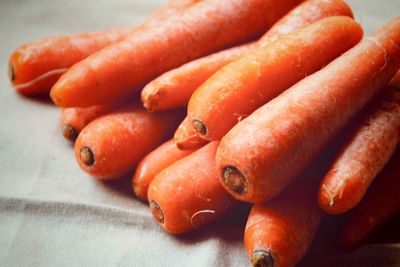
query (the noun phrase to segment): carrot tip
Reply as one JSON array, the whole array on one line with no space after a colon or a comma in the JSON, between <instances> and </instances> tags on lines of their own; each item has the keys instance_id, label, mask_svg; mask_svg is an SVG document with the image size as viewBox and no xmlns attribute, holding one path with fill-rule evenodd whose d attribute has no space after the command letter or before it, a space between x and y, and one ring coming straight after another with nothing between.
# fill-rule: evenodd
<instances>
[{"instance_id":1,"label":"carrot tip","mask_svg":"<svg viewBox=\"0 0 400 267\"><path fill-rule=\"evenodd\" d=\"M273 267L274 265L274 260L271 254L268 252L264 250L255 250L251 258L252 265L255 267Z\"/></svg>"},{"instance_id":2,"label":"carrot tip","mask_svg":"<svg viewBox=\"0 0 400 267\"><path fill-rule=\"evenodd\" d=\"M75 128L68 124L64 125L62 125L62 133L65 138L70 141L75 141L76 137L77 139L78 134L77 130Z\"/></svg>"},{"instance_id":3,"label":"carrot tip","mask_svg":"<svg viewBox=\"0 0 400 267\"><path fill-rule=\"evenodd\" d=\"M207 133L207 129L205 125L199 120L195 119L194 121L193 119L193 126L197 132L201 135L206 135Z\"/></svg>"},{"instance_id":4,"label":"carrot tip","mask_svg":"<svg viewBox=\"0 0 400 267\"><path fill-rule=\"evenodd\" d=\"M157 220L159 223L163 224L164 222L164 216L162 210L159 205L158 203L153 200L150 203L150 208L153 215Z\"/></svg>"},{"instance_id":5,"label":"carrot tip","mask_svg":"<svg viewBox=\"0 0 400 267\"><path fill-rule=\"evenodd\" d=\"M15 73L13 65L10 63L8 66L8 75L11 82L13 82L15 79Z\"/></svg>"},{"instance_id":6,"label":"carrot tip","mask_svg":"<svg viewBox=\"0 0 400 267\"><path fill-rule=\"evenodd\" d=\"M92 151L89 147L83 147L80 152L80 158L83 163L88 166L92 166L94 164L95 160L94 155Z\"/></svg>"},{"instance_id":7,"label":"carrot tip","mask_svg":"<svg viewBox=\"0 0 400 267\"><path fill-rule=\"evenodd\" d=\"M223 169L223 173L224 183L233 191L239 194L242 194L247 192L247 181L243 174L236 168L232 166L228 166Z\"/></svg>"}]
</instances>

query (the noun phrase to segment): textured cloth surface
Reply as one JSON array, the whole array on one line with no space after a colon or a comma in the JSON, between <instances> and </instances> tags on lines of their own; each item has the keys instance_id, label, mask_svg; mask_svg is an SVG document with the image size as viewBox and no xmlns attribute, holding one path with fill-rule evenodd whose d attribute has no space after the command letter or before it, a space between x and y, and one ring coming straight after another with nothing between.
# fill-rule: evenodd
<instances>
[{"instance_id":1,"label":"textured cloth surface","mask_svg":"<svg viewBox=\"0 0 400 267\"><path fill-rule=\"evenodd\" d=\"M106 183L95 180L81 171L75 161L72 151L72 145L65 141L60 132L58 120L59 110L46 99L36 99L19 96L11 87L6 74L8 57L14 48L24 43L52 35L105 29L111 27L136 25L163 1L118 0L112 1L103 0L67 1L55 0L27 1L1 0L0 5L0 60L1 64L0 91L0 266L249 266L243 247L243 228L245 212L227 218L224 222L215 224L208 228L185 236L177 237L166 235L154 221L146 205L133 197L129 177L121 181ZM367 244L353 253L339 254L327 246L316 244L301 265L306 266L400 266L400 243ZM351 5L358 21L364 26L367 34L389 19L400 14L400 0L363 1L351 0ZM322 240L332 225L328 223L319 235Z\"/></svg>"}]
</instances>

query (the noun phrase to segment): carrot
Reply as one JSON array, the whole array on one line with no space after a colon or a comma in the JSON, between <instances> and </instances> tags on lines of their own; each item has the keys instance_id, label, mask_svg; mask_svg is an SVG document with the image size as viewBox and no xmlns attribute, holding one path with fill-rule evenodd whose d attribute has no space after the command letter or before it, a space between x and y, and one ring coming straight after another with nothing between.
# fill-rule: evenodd
<instances>
[{"instance_id":1,"label":"carrot","mask_svg":"<svg viewBox=\"0 0 400 267\"><path fill-rule=\"evenodd\" d=\"M68 70L72 65L76 63L97 51L111 44L122 40L129 34L139 30L156 26L161 21L175 13L192 5L197 0L171 0L162 6L145 22L135 28L123 28L110 30L101 32L93 32L61 36L51 37L23 45L15 50L12 54L9 61L9 76L12 83L17 91L23 94L32 95L49 93L50 89L60 76Z\"/></svg>"},{"instance_id":2,"label":"carrot","mask_svg":"<svg viewBox=\"0 0 400 267\"><path fill-rule=\"evenodd\" d=\"M142 101L147 110L152 111L159 110L166 110L186 106L193 92L212 75L224 66L238 59L254 49L258 46L266 44L276 40L281 36L286 35L324 17L339 15L353 17L351 9L341 0L329 0L325 1L315 0L308 0L296 7L281 19L256 43L248 44L224 50L198 59L171 70L163 74L145 86L142 91Z\"/></svg>"},{"instance_id":3,"label":"carrot","mask_svg":"<svg viewBox=\"0 0 400 267\"><path fill-rule=\"evenodd\" d=\"M120 99L134 94L134 92L159 75L186 62L232 45L247 41L258 36L294 6L303 0L227 0L215 1L210 0L198 2L184 11L170 17L157 27L138 31L127 37L124 41L111 45L76 64L58 80L51 90L51 97L56 104L63 107L78 106L86 106L103 103L113 99Z\"/></svg>"},{"instance_id":4,"label":"carrot","mask_svg":"<svg viewBox=\"0 0 400 267\"><path fill-rule=\"evenodd\" d=\"M121 178L124 175L130 173L138 162L148 153L159 145L168 138L182 118L180 112L175 111L167 113L157 114L150 114L141 108L127 107L129 108L122 108L99 118L93 121L84 128L76 140L74 150L76 158L80 166L84 171L97 178L105 180Z\"/></svg>"},{"instance_id":5,"label":"carrot","mask_svg":"<svg viewBox=\"0 0 400 267\"><path fill-rule=\"evenodd\" d=\"M97 106L92 106L85 108L62 108L60 115L60 121L62 133L65 138L70 141L75 141L81 130L89 123L98 117L107 113L111 112L115 107L112 105L95 105Z\"/></svg>"},{"instance_id":6,"label":"carrot","mask_svg":"<svg viewBox=\"0 0 400 267\"><path fill-rule=\"evenodd\" d=\"M263 204L255 204L252 208L245 227L244 240L245 248L248 256L253 266L276 266L285 267L294 266L305 254L309 248L314 238L315 233L319 226L322 214L315 200L316 187L308 181L305 183L298 183L271 201Z\"/></svg>"},{"instance_id":7,"label":"carrot","mask_svg":"<svg viewBox=\"0 0 400 267\"><path fill-rule=\"evenodd\" d=\"M263 46L248 54L244 57L226 66L216 73L194 92L188 104L188 115L198 133L206 140L219 140L239 121L250 114L256 109L308 75L313 73L359 42L362 36L362 28L349 17L341 16L334 16L319 20L295 32L267 45Z\"/></svg>"},{"instance_id":8,"label":"carrot","mask_svg":"<svg viewBox=\"0 0 400 267\"><path fill-rule=\"evenodd\" d=\"M392 217L400 211L400 181L399 177L400 169L400 152L397 151L379 176L374 180L364 198L358 206L351 210L346 220L342 226L339 243L342 249L353 249L360 245L365 239Z\"/></svg>"},{"instance_id":9,"label":"carrot","mask_svg":"<svg viewBox=\"0 0 400 267\"><path fill-rule=\"evenodd\" d=\"M179 126L175 132L174 136L174 140L177 147L182 150L189 150L198 148L206 144L207 142L199 136L192 126L190 121L189 121L187 117L186 117Z\"/></svg>"},{"instance_id":10,"label":"carrot","mask_svg":"<svg viewBox=\"0 0 400 267\"><path fill-rule=\"evenodd\" d=\"M388 88L389 90L381 101L379 101L373 112L367 116L349 137L343 148L337 156L329 171L322 180L318 196L318 200L320 207L328 213L337 214L345 212L356 206L362 199L372 181L392 156L399 144L400 132L400 92Z\"/></svg>"},{"instance_id":11,"label":"carrot","mask_svg":"<svg viewBox=\"0 0 400 267\"><path fill-rule=\"evenodd\" d=\"M222 139L217 155L217 170L220 175L220 181L224 186L234 197L244 201L253 202L261 202L273 197L283 190L301 170L305 168L310 162L346 125L388 82L400 66L400 16L386 24L370 37L366 39L349 51L335 60L320 71L307 77L270 102L263 106L237 125Z\"/></svg>"},{"instance_id":12,"label":"carrot","mask_svg":"<svg viewBox=\"0 0 400 267\"><path fill-rule=\"evenodd\" d=\"M148 199L151 211L156 220L166 232L174 234L179 234L194 230L199 228L210 222L222 217L235 203L233 199L227 193L220 184L215 173L215 154L218 144L217 142L213 142L196 151L190 155L174 163L165 169L154 178L149 187L148 194Z\"/></svg>"},{"instance_id":13,"label":"carrot","mask_svg":"<svg viewBox=\"0 0 400 267\"><path fill-rule=\"evenodd\" d=\"M192 153L195 150L182 150L178 149L173 140L171 139L160 146L151 152L145 157L141 161L138 165L132 180L132 184L133 190L136 196L142 200L147 202L147 192L150 184L154 177L164 169L176 161Z\"/></svg>"}]
</instances>

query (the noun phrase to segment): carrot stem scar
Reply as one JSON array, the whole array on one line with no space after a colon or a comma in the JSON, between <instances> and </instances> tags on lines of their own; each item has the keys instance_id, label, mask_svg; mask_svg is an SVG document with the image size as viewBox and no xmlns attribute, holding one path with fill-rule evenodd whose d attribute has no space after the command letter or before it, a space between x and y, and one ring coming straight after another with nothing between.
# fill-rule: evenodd
<instances>
[{"instance_id":1,"label":"carrot stem scar","mask_svg":"<svg viewBox=\"0 0 400 267\"><path fill-rule=\"evenodd\" d=\"M206 135L207 133L207 129L205 125L199 120L195 119L194 121L193 119L193 126L197 132L201 135Z\"/></svg>"},{"instance_id":2,"label":"carrot stem scar","mask_svg":"<svg viewBox=\"0 0 400 267\"><path fill-rule=\"evenodd\" d=\"M15 75L14 68L12 64L9 64L8 67L8 75L11 82L13 82L15 79Z\"/></svg>"},{"instance_id":3,"label":"carrot stem scar","mask_svg":"<svg viewBox=\"0 0 400 267\"><path fill-rule=\"evenodd\" d=\"M223 169L223 175L225 184L232 190L238 193L238 194L242 194L247 192L247 180L243 174L236 168L232 166L228 166Z\"/></svg>"},{"instance_id":4,"label":"carrot stem scar","mask_svg":"<svg viewBox=\"0 0 400 267\"><path fill-rule=\"evenodd\" d=\"M150 202L150 208L153 215L158 221L159 223L163 224L164 222L164 216L162 210L157 202L153 200L153 201Z\"/></svg>"},{"instance_id":5,"label":"carrot stem scar","mask_svg":"<svg viewBox=\"0 0 400 267\"><path fill-rule=\"evenodd\" d=\"M264 250L255 250L252 256L251 261L254 267L273 267L274 265L274 260L271 254L268 252Z\"/></svg>"},{"instance_id":6,"label":"carrot stem scar","mask_svg":"<svg viewBox=\"0 0 400 267\"><path fill-rule=\"evenodd\" d=\"M88 166L92 166L94 164L95 160L94 155L92 151L89 147L83 147L80 152L80 156L81 160L84 164Z\"/></svg>"},{"instance_id":7,"label":"carrot stem scar","mask_svg":"<svg viewBox=\"0 0 400 267\"><path fill-rule=\"evenodd\" d=\"M64 124L66 125L62 125L62 133L65 138L71 141L73 141L77 138L78 134L77 130L72 126L68 124Z\"/></svg>"}]
</instances>

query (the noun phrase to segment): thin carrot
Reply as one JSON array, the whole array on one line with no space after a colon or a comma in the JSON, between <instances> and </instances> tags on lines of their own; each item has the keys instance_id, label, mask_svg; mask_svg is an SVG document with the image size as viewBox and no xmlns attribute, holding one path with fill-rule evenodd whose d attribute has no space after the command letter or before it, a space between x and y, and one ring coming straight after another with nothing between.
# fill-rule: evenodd
<instances>
[{"instance_id":1,"label":"thin carrot","mask_svg":"<svg viewBox=\"0 0 400 267\"><path fill-rule=\"evenodd\" d=\"M315 22L289 35L283 36L278 40L255 50L244 57L226 66L216 73L194 92L189 102L188 109L188 116L201 137L207 140L219 140L239 121L259 107L269 101L300 80L316 71L359 42L362 36L362 28L349 17L341 16L332 16Z\"/></svg>"},{"instance_id":2,"label":"thin carrot","mask_svg":"<svg viewBox=\"0 0 400 267\"><path fill-rule=\"evenodd\" d=\"M388 82L400 66L400 16L386 24L370 37L366 39L349 51L335 60L320 71L307 77L285 92L259 109L235 126L222 140L217 155L217 170L220 175L220 179L225 188L237 199L252 202L261 202L273 197L283 190L294 178L346 125Z\"/></svg>"},{"instance_id":3,"label":"thin carrot","mask_svg":"<svg viewBox=\"0 0 400 267\"><path fill-rule=\"evenodd\" d=\"M191 122L189 121L187 117L186 117L179 126L175 132L174 136L174 140L177 147L182 150L189 150L198 148L206 144L208 142L201 138L192 126Z\"/></svg>"},{"instance_id":4,"label":"thin carrot","mask_svg":"<svg viewBox=\"0 0 400 267\"><path fill-rule=\"evenodd\" d=\"M63 107L78 106L86 106L103 103L113 99L120 99L134 94L137 90L156 77L169 70L189 61L232 45L247 41L258 36L293 7L303 0L225 0L215 1L209 0L199 2L184 11L168 18L158 27L138 31L128 37L124 41L111 45L76 64L58 80L51 90L51 97L56 104Z\"/></svg>"},{"instance_id":5,"label":"thin carrot","mask_svg":"<svg viewBox=\"0 0 400 267\"><path fill-rule=\"evenodd\" d=\"M342 249L353 249L360 245L365 239L380 227L393 216L400 211L400 181L399 177L400 169L400 151L397 151L379 176L374 180L364 198L358 206L351 210L342 227L339 243Z\"/></svg>"},{"instance_id":6,"label":"thin carrot","mask_svg":"<svg viewBox=\"0 0 400 267\"><path fill-rule=\"evenodd\" d=\"M176 161L185 157L190 154L195 150L179 150L175 144L174 140L171 139L160 146L151 152L145 157L141 161L137 166L135 173L132 180L132 184L133 190L136 196L142 200L147 202L147 192L150 184L154 177L164 169L169 166Z\"/></svg>"},{"instance_id":7,"label":"thin carrot","mask_svg":"<svg viewBox=\"0 0 400 267\"><path fill-rule=\"evenodd\" d=\"M235 202L223 188L220 184L215 172L215 154L218 144L217 142L213 142L196 151L190 155L174 163L159 173L151 183L148 192L148 199L152 214L163 229L169 233L175 234L179 234L194 230L199 228L210 222L222 217L234 204Z\"/></svg>"},{"instance_id":8,"label":"thin carrot","mask_svg":"<svg viewBox=\"0 0 400 267\"><path fill-rule=\"evenodd\" d=\"M85 126L98 117L107 113L111 112L111 111L116 108L112 105L98 105L85 108L62 108L60 115L60 121L62 133L65 138L70 141L75 141L81 131Z\"/></svg>"},{"instance_id":9,"label":"thin carrot","mask_svg":"<svg viewBox=\"0 0 400 267\"><path fill-rule=\"evenodd\" d=\"M150 114L141 108L133 108L129 107L120 109L99 118L93 121L84 128L76 140L74 150L76 158L80 166L84 171L97 178L105 180L121 178L124 175L130 173L138 162L148 153L159 145L169 137L178 124L182 119L181 112L176 111L158 114Z\"/></svg>"},{"instance_id":10,"label":"thin carrot","mask_svg":"<svg viewBox=\"0 0 400 267\"><path fill-rule=\"evenodd\" d=\"M49 93L50 89L60 76L68 70L72 65L76 63L97 51L113 43L123 40L127 35L139 30L154 27L166 18L192 5L197 0L171 0L162 6L142 24L134 28L122 28L99 32L93 32L61 36L51 37L23 45L15 50L12 54L9 61L9 76L12 83L17 91L23 94L32 95Z\"/></svg>"},{"instance_id":11,"label":"thin carrot","mask_svg":"<svg viewBox=\"0 0 400 267\"><path fill-rule=\"evenodd\" d=\"M248 256L253 266L284 267L294 266L305 254L309 248L314 238L315 233L319 226L322 214L315 200L316 187L309 180L305 183L298 183L271 201L263 204L255 204L252 208L245 228L244 239L245 248Z\"/></svg>"},{"instance_id":12,"label":"thin carrot","mask_svg":"<svg viewBox=\"0 0 400 267\"><path fill-rule=\"evenodd\" d=\"M378 102L373 112L367 116L349 137L343 148L337 156L329 171L322 180L318 196L318 201L321 208L329 213L336 214L345 212L356 206L361 200L365 194L369 186L373 180L389 160L399 145L400 139L400 93L388 87L388 91L382 100Z\"/></svg>"},{"instance_id":13,"label":"thin carrot","mask_svg":"<svg viewBox=\"0 0 400 267\"><path fill-rule=\"evenodd\" d=\"M224 66L243 56L257 47L274 41L280 37L291 33L313 22L326 17L338 15L353 17L351 9L341 0L329 0L325 1L315 0L309 0L304 2L292 10L275 24L257 43L247 44L218 52L192 61L163 74L145 86L142 91L142 101L147 110L154 111L166 110L186 106L193 92L212 75Z\"/></svg>"}]
</instances>

